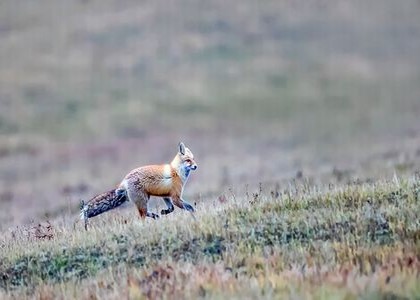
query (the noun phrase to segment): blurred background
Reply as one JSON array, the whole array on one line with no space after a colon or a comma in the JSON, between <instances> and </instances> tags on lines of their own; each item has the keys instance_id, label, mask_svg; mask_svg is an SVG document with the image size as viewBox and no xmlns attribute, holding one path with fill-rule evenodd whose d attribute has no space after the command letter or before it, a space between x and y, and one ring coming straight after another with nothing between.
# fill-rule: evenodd
<instances>
[{"instance_id":1,"label":"blurred background","mask_svg":"<svg viewBox=\"0 0 420 300\"><path fill-rule=\"evenodd\" d=\"M281 182L304 177L316 182L370 180L418 170L420 156L420 2L416 0L346 1L291 1L211 0L207 1L63 0L8 0L0 2L0 229L77 212L80 199L87 199L116 185L129 170L140 165L167 162L176 154L178 141L183 140L195 154L199 167L190 179L184 195L193 202L211 200L233 186L240 189L249 184Z\"/></svg>"}]
</instances>

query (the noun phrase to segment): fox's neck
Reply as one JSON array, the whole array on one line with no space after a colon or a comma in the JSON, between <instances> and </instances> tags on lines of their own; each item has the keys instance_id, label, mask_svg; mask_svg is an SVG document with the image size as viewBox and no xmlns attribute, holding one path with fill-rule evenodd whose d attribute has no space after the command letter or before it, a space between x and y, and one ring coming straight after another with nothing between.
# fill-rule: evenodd
<instances>
[{"instance_id":1,"label":"fox's neck","mask_svg":"<svg viewBox=\"0 0 420 300\"><path fill-rule=\"evenodd\" d=\"M190 170L186 168L184 168L178 155L176 155L170 164L173 169L175 169L176 172L181 179L184 184L187 180L190 172Z\"/></svg>"}]
</instances>

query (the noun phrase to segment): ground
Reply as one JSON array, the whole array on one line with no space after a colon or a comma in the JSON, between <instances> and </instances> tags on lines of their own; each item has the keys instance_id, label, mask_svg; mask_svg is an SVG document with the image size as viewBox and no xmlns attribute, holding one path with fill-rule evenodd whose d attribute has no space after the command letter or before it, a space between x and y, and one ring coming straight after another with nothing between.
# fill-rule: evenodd
<instances>
[{"instance_id":1,"label":"ground","mask_svg":"<svg viewBox=\"0 0 420 300\"><path fill-rule=\"evenodd\" d=\"M263 1L172 1L48 1L40 5L28 0L0 3L0 207L0 297L121 298L166 298L176 295L192 298L274 298L419 297L419 207L418 172L420 168L420 55L419 1L333 1ZM182 211L154 220L141 221L130 205L92 219L88 233L77 221L79 201L114 187L129 170L143 164L168 162L175 154L180 139L194 152L199 168L193 172L184 192L187 200L196 205L196 221ZM151 211L159 212L163 201L152 198Z\"/></svg>"}]
</instances>

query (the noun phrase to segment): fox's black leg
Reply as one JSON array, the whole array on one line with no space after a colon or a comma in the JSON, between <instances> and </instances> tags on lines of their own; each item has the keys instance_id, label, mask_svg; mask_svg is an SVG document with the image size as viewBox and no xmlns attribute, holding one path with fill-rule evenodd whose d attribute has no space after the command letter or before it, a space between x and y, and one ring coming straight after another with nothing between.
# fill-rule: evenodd
<instances>
[{"instance_id":1,"label":"fox's black leg","mask_svg":"<svg viewBox=\"0 0 420 300\"><path fill-rule=\"evenodd\" d=\"M195 210L192 205L185 201L181 199L181 202L183 206L182 208L190 212L192 217L195 221L196 219L194 215Z\"/></svg>"},{"instance_id":2,"label":"fox's black leg","mask_svg":"<svg viewBox=\"0 0 420 300\"><path fill-rule=\"evenodd\" d=\"M167 207L167 209L163 209L161 210L161 214L164 215L168 214L174 211L174 205L172 203L171 199L167 197L165 197L163 198Z\"/></svg>"},{"instance_id":3,"label":"fox's black leg","mask_svg":"<svg viewBox=\"0 0 420 300\"><path fill-rule=\"evenodd\" d=\"M178 207L182 209L184 209L190 212L194 212L195 210L191 204L190 204L186 201L179 197L173 197L172 199L174 204Z\"/></svg>"},{"instance_id":4,"label":"fox's black leg","mask_svg":"<svg viewBox=\"0 0 420 300\"><path fill-rule=\"evenodd\" d=\"M183 200L182 199L183 209L184 209L191 212L194 212L195 210L192 205L187 202Z\"/></svg>"},{"instance_id":5,"label":"fox's black leg","mask_svg":"<svg viewBox=\"0 0 420 300\"><path fill-rule=\"evenodd\" d=\"M192 205L186 202L183 202L183 208L188 211L192 212L196 211L195 210Z\"/></svg>"},{"instance_id":6,"label":"fox's black leg","mask_svg":"<svg viewBox=\"0 0 420 300\"><path fill-rule=\"evenodd\" d=\"M195 219L195 218L194 214L195 210L192 205L182 199L181 197L177 196L172 196L173 204L174 204L178 207L182 209L184 209L190 212L193 218Z\"/></svg>"}]
</instances>

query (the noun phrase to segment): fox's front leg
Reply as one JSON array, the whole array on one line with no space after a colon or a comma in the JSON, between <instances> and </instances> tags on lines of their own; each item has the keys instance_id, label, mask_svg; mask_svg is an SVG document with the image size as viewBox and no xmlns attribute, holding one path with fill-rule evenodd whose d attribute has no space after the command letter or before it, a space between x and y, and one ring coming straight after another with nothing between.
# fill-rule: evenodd
<instances>
[{"instance_id":1,"label":"fox's front leg","mask_svg":"<svg viewBox=\"0 0 420 300\"><path fill-rule=\"evenodd\" d=\"M182 209L184 209L191 212L194 212L195 210L192 205L187 202L188 201L183 200L180 196L176 195L172 197L173 203L174 204L178 207Z\"/></svg>"}]
</instances>

